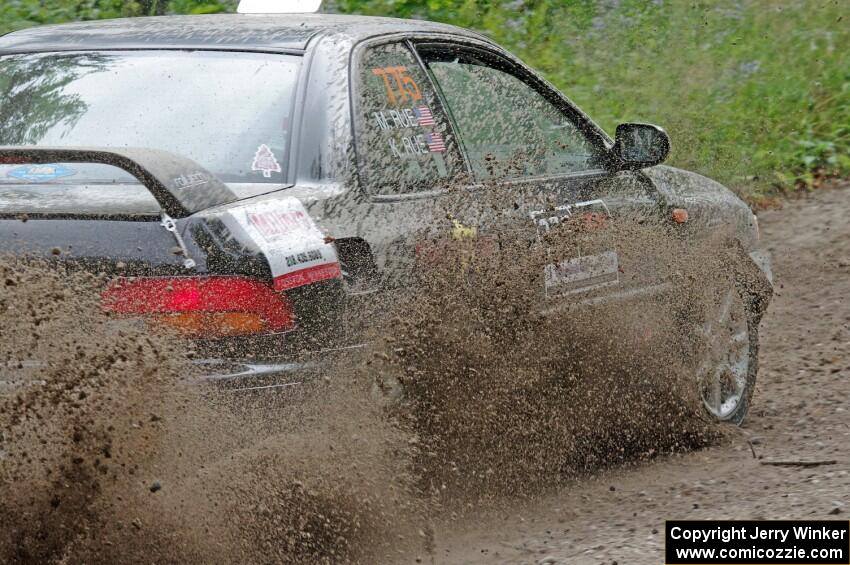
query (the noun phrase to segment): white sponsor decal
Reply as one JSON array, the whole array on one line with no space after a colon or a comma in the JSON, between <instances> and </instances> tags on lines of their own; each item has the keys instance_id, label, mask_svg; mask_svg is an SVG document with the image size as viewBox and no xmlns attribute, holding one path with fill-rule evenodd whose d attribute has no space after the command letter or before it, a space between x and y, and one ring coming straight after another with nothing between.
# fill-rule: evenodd
<instances>
[{"instance_id":1,"label":"white sponsor decal","mask_svg":"<svg viewBox=\"0 0 850 565\"><path fill-rule=\"evenodd\" d=\"M589 290L619 283L619 269L617 251L607 251L602 253L563 260L558 263L549 264L544 267L544 280L547 293L551 291L562 293L569 293Z\"/></svg>"},{"instance_id":2,"label":"white sponsor decal","mask_svg":"<svg viewBox=\"0 0 850 565\"><path fill-rule=\"evenodd\" d=\"M272 172L280 173L282 170L272 151L268 145L262 143L258 148L255 154L251 169L254 171L262 171L265 178L270 178Z\"/></svg>"},{"instance_id":3,"label":"white sponsor decal","mask_svg":"<svg viewBox=\"0 0 850 565\"><path fill-rule=\"evenodd\" d=\"M257 244L267 257L271 268L276 290L286 290L318 281L342 277L335 247L327 241L300 201L292 197L283 197L238 207L229 211Z\"/></svg>"},{"instance_id":4,"label":"white sponsor decal","mask_svg":"<svg viewBox=\"0 0 850 565\"><path fill-rule=\"evenodd\" d=\"M199 172L194 172L196 173L184 174L172 179L172 183L175 189L182 190L202 185L209 182L209 177L205 173Z\"/></svg>"}]
</instances>

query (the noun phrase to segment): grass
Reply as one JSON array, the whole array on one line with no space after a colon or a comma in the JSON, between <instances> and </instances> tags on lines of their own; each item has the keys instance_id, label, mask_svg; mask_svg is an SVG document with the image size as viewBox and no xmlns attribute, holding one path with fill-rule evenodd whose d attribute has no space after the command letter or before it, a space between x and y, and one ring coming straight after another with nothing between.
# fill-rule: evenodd
<instances>
[{"instance_id":1,"label":"grass","mask_svg":"<svg viewBox=\"0 0 850 565\"><path fill-rule=\"evenodd\" d=\"M623 121L647 121L667 127L674 143L670 163L706 174L728 185L757 205L785 191L811 189L825 177L850 175L850 17L845 0L719 0L712 2L685 0L644 1L516 0L511 2L487 0L372 0L366 3L353 0L339 4L340 10L436 19L481 30L538 69L609 132Z\"/></svg>"},{"instance_id":2,"label":"grass","mask_svg":"<svg viewBox=\"0 0 850 565\"><path fill-rule=\"evenodd\" d=\"M812 189L828 176L850 176L850 13L844 0L324 0L329 11L425 18L472 28L487 34L539 70L611 133L620 121L648 121L667 127L674 143L670 163L706 174L730 186L757 205L785 192ZM170 13L234 10L234 0L137 0L128 3L115 0L54 0L50 3L33 0L10 0L0 5L0 31L41 23L162 11Z\"/></svg>"}]
</instances>

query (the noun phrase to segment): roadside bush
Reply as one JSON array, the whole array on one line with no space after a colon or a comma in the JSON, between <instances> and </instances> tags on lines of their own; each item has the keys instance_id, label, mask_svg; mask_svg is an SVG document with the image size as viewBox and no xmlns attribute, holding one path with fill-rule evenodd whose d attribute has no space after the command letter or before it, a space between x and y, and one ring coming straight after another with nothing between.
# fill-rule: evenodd
<instances>
[{"instance_id":1,"label":"roadside bush","mask_svg":"<svg viewBox=\"0 0 850 565\"><path fill-rule=\"evenodd\" d=\"M336 0L337 8L345 12L427 18L477 29L496 40L539 70L609 132L623 121L648 121L667 127L674 143L670 163L715 177L755 203L784 191L815 187L823 176L850 175L850 72L845 55L850 49L850 33L843 2L819 2L756 0L721 0L706 2L623 0L615 2L585 0Z\"/></svg>"},{"instance_id":2,"label":"roadside bush","mask_svg":"<svg viewBox=\"0 0 850 565\"><path fill-rule=\"evenodd\" d=\"M711 2L685 2L672 0L398 0L325 0L325 11L429 19L475 29L493 38L544 74L609 132L623 121L649 121L666 127L674 140L671 164L698 171L725 183L756 204L784 192L816 187L824 177L850 175L850 72L844 55L850 50L850 28L844 20L844 2L834 0L816 3L796 0L718 0ZM113 17L173 13L208 13L234 10L238 0L51 0L10 0L0 4L0 32L40 24Z\"/></svg>"}]
</instances>

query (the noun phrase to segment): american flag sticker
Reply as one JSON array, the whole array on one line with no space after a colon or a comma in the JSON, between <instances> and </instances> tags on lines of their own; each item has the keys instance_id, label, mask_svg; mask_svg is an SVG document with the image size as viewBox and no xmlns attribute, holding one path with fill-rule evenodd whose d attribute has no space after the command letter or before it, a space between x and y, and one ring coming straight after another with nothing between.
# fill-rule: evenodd
<instances>
[{"instance_id":1,"label":"american flag sticker","mask_svg":"<svg viewBox=\"0 0 850 565\"><path fill-rule=\"evenodd\" d=\"M418 125L421 127L432 126L436 125L431 110L426 106L422 106L412 109L415 115L418 120Z\"/></svg>"},{"instance_id":2,"label":"american flag sticker","mask_svg":"<svg viewBox=\"0 0 850 565\"><path fill-rule=\"evenodd\" d=\"M446 146L442 136L440 133L435 132L433 133L426 134L426 142L431 153L432 152L442 152L446 151Z\"/></svg>"}]
</instances>

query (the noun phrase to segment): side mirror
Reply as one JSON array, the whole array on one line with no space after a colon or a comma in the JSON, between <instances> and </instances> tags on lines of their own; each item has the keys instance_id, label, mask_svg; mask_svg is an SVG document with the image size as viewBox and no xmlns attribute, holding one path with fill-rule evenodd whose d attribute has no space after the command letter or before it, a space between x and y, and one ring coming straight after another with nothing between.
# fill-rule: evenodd
<instances>
[{"instance_id":1,"label":"side mirror","mask_svg":"<svg viewBox=\"0 0 850 565\"><path fill-rule=\"evenodd\" d=\"M620 161L620 168L630 170L639 169L656 165L664 161L668 156L670 149L670 142L669 137L665 130L660 127L651 124L635 123L627 123L616 126L615 144L612 151Z\"/></svg>"}]
</instances>

